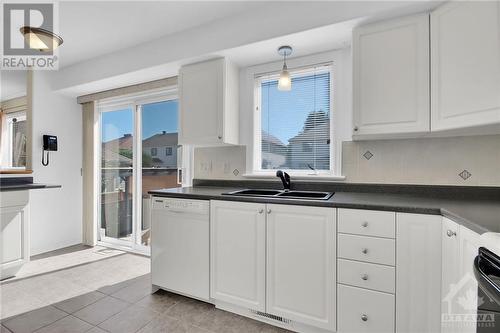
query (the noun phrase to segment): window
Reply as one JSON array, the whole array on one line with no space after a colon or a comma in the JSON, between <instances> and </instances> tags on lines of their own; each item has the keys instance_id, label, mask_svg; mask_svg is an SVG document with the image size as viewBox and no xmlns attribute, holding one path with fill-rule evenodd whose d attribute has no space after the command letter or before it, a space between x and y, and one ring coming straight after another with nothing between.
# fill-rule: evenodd
<instances>
[{"instance_id":1,"label":"window","mask_svg":"<svg viewBox=\"0 0 500 333\"><path fill-rule=\"evenodd\" d=\"M157 156L157 148L151 148L151 156Z\"/></svg>"},{"instance_id":2,"label":"window","mask_svg":"<svg viewBox=\"0 0 500 333\"><path fill-rule=\"evenodd\" d=\"M26 157L27 129L26 112L16 112L14 113L9 113L5 116L2 128L2 140L5 140L5 143L2 143L2 148L5 152L5 154L2 158L2 165L6 165L10 168L24 168L26 165Z\"/></svg>"},{"instance_id":3,"label":"window","mask_svg":"<svg viewBox=\"0 0 500 333\"><path fill-rule=\"evenodd\" d=\"M165 155L167 156L171 156L172 154L172 147L166 147L165 151Z\"/></svg>"},{"instance_id":4,"label":"window","mask_svg":"<svg viewBox=\"0 0 500 333\"><path fill-rule=\"evenodd\" d=\"M291 72L292 80L292 91L281 91L277 90L278 82L278 74L273 74L261 76L256 79L256 114L255 151L254 171L262 172L280 169L305 173L333 173L333 156L331 147L333 136L331 129L331 65L320 65Z\"/></svg>"}]
</instances>

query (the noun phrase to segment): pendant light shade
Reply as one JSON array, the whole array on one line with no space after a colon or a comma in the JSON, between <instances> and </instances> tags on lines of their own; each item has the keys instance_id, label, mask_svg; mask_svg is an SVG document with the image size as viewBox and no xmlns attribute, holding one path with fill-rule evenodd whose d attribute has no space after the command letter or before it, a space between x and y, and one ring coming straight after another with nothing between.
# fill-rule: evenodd
<instances>
[{"instance_id":1,"label":"pendant light shade","mask_svg":"<svg viewBox=\"0 0 500 333\"><path fill-rule=\"evenodd\" d=\"M289 46L282 46L278 49L278 53L282 56L283 56L284 60L282 71L281 71L278 83L278 90L283 91L290 91L291 89L292 83L290 74L287 68L286 61L286 57L290 55L292 52L292 48Z\"/></svg>"},{"instance_id":2,"label":"pendant light shade","mask_svg":"<svg viewBox=\"0 0 500 333\"><path fill-rule=\"evenodd\" d=\"M281 71L278 83L278 90L283 91L290 91L291 89L291 78L289 72L288 72L286 64L284 64L283 67L282 71Z\"/></svg>"},{"instance_id":3,"label":"pendant light shade","mask_svg":"<svg viewBox=\"0 0 500 333\"><path fill-rule=\"evenodd\" d=\"M20 32L24 35L25 42L31 49L35 49L44 52L49 52L54 50L58 47L63 43L63 39L59 36L52 32L44 29L25 26L20 28Z\"/></svg>"}]
</instances>

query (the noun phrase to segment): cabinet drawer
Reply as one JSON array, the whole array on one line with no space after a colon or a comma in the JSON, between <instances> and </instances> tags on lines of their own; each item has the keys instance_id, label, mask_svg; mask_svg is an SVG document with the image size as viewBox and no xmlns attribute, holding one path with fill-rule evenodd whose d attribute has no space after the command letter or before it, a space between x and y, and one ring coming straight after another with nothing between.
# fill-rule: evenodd
<instances>
[{"instance_id":1,"label":"cabinet drawer","mask_svg":"<svg viewBox=\"0 0 500 333\"><path fill-rule=\"evenodd\" d=\"M338 304L337 308L338 330L340 333L357 332L382 332L386 333L390 332L394 332L395 312L395 299L394 295L342 285L338 285Z\"/></svg>"},{"instance_id":2,"label":"cabinet drawer","mask_svg":"<svg viewBox=\"0 0 500 333\"><path fill-rule=\"evenodd\" d=\"M375 264L339 259L338 262L338 282L344 284L390 293L395 293L395 268L393 267L386 266Z\"/></svg>"},{"instance_id":3,"label":"cabinet drawer","mask_svg":"<svg viewBox=\"0 0 500 333\"><path fill-rule=\"evenodd\" d=\"M348 209L338 209L338 232L361 235L395 238L395 212L349 209Z\"/></svg>"},{"instance_id":4,"label":"cabinet drawer","mask_svg":"<svg viewBox=\"0 0 500 333\"><path fill-rule=\"evenodd\" d=\"M338 257L341 258L388 265L395 266L395 240L391 239L369 237L353 235L339 234L338 237Z\"/></svg>"}]
</instances>

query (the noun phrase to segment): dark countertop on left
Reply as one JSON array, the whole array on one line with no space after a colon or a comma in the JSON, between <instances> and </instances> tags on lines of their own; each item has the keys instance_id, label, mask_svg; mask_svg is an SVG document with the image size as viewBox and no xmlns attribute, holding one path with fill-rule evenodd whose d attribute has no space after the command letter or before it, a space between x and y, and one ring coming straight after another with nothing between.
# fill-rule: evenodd
<instances>
[{"instance_id":1,"label":"dark countertop on left","mask_svg":"<svg viewBox=\"0 0 500 333\"><path fill-rule=\"evenodd\" d=\"M336 192L329 200L323 200L285 199L281 198L230 196L221 194L244 188L207 186L190 187L165 189L150 191L152 195L176 198L210 200L222 200L248 202L316 206L391 211L421 214L442 215L478 233L493 232L500 233L500 200L494 199L480 199L444 197L436 197L414 194L390 194L382 193Z\"/></svg>"},{"instance_id":2,"label":"dark countertop on left","mask_svg":"<svg viewBox=\"0 0 500 333\"><path fill-rule=\"evenodd\" d=\"M14 191L27 190L38 189L59 188L63 187L61 185L51 184L37 183L33 183L33 177L9 177L5 178L0 178L0 192L9 191Z\"/></svg>"}]
</instances>

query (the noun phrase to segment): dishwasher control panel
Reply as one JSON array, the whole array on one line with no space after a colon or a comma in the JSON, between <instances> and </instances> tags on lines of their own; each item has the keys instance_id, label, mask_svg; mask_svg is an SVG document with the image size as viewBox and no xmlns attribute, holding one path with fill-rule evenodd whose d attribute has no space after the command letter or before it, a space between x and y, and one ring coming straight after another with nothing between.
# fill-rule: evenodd
<instances>
[{"instance_id":1,"label":"dishwasher control panel","mask_svg":"<svg viewBox=\"0 0 500 333\"><path fill-rule=\"evenodd\" d=\"M209 201L205 200L178 199L167 198L163 197L158 197L152 196L152 209L162 209L177 212L208 213L209 211Z\"/></svg>"}]
</instances>

